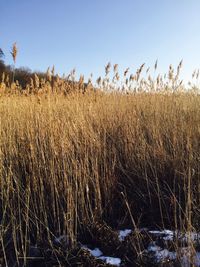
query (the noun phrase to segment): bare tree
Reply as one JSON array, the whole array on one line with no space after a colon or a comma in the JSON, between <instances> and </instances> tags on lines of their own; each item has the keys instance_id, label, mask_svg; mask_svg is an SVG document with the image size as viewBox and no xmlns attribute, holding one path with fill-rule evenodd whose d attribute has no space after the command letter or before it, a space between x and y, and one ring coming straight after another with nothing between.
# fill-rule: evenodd
<instances>
[{"instance_id":1,"label":"bare tree","mask_svg":"<svg viewBox=\"0 0 200 267\"><path fill-rule=\"evenodd\" d=\"M3 51L0 47L0 57L1 59L4 55Z\"/></svg>"}]
</instances>

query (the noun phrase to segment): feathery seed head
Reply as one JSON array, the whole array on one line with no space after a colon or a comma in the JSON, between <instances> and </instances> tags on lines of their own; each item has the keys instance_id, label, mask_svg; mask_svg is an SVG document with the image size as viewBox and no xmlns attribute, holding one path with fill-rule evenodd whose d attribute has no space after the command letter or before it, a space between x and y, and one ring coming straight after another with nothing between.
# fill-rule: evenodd
<instances>
[{"instance_id":1,"label":"feathery seed head","mask_svg":"<svg viewBox=\"0 0 200 267\"><path fill-rule=\"evenodd\" d=\"M12 47L12 49L10 53L11 53L14 63L16 63L16 59L18 51L17 45L16 42L15 42Z\"/></svg>"}]
</instances>

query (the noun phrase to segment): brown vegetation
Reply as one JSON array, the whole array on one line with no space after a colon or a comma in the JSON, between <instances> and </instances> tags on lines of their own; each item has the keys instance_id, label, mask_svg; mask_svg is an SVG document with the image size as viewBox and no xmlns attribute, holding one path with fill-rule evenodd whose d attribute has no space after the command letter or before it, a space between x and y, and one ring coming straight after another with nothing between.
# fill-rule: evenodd
<instances>
[{"instance_id":1,"label":"brown vegetation","mask_svg":"<svg viewBox=\"0 0 200 267\"><path fill-rule=\"evenodd\" d=\"M171 66L166 80L159 75L156 80L150 77L145 81L141 76L144 64L137 70L136 74L126 78L129 70L125 70L123 86L119 86L117 65L114 66L114 80L108 79L111 66L106 65L106 78L99 78L96 85L92 85L92 81L85 83L83 76L76 83L73 71L67 79L62 79L49 71L43 79L35 75L26 85L24 90L18 82L12 83L3 76L0 85L0 207L1 227L0 231L1 253L5 264L11 249L16 258L21 257L26 258L30 244L47 243L52 247L55 237L65 235L67 239L67 246L71 248L76 245L77 238L85 233L87 226L97 222L103 222L115 228L130 225L136 229L142 226L157 225L163 227L199 229L199 219L200 199L199 195L200 181L200 99L197 87L187 91L174 72ZM176 72L178 73L181 67L181 62Z\"/></svg>"}]
</instances>

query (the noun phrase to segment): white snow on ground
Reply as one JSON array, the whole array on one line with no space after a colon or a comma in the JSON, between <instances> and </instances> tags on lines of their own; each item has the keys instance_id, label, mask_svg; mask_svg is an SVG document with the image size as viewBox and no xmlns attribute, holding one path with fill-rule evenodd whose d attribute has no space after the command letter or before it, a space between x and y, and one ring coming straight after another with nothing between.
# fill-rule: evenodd
<instances>
[{"instance_id":1,"label":"white snow on ground","mask_svg":"<svg viewBox=\"0 0 200 267\"><path fill-rule=\"evenodd\" d=\"M187 242L188 240L195 241L200 241L200 234L195 232L189 232L183 233L179 231L163 230L162 231L156 230L150 230L148 232L156 236L162 236L163 240L169 240L174 241L172 240L177 239L184 242L184 241Z\"/></svg>"},{"instance_id":2,"label":"white snow on ground","mask_svg":"<svg viewBox=\"0 0 200 267\"><path fill-rule=\"evenodd\" d=\"M93 255L95 257L99 257L104 254L101 252L102 251L97 248L96 248L92 250L91 249L87 249L90 251L91 255Z\"/></svg>"},{"instance_id":3,"label":"white snow on ground","mask_svg":"<svg viewBox=\"0 0 200 267\"><path fill-rule=\"evenodd\" d=\"M156 230L152 230L148 232L154 235L159 236L165 235L163 237L164 240L170 240L172 241L174 237L175 234L176 233L170 230L166 230L160 231Z\"/></svg>"},{"instance_id":4,"label":"white snow on ground","mask_svg":"<svg viewBox=\"0 0 200 267\"><path fill-rule=\"evenodd\" d=\"M169 250L165 249L163 249L155 244L155 242L153 242L148 246L147 251L151 253L152 252L154 253L154 257L156 262L158 263L162 262L166 260L175 260L176 258L176 253L174 252L170 252Z\"/></svg>"},{"instance_id":5,"label":"white snow on ground","mask_svg":"<svg viewBox=\"0 0 200 267\"><path fill-rule=\"evenodd\" d=\"M190 240L195 242L196 241L200 241L200 234L195 232L192 232L188 233L188 232L184 234L179 233L179 239L183 240L181 241L186 241Z\"/></svg>"},{"instance_id":6,"label":"white snow on ground","mask_svg":"<svg viewBox=\"0 0 200 267\"><path fill-rule=\"evenodd\" d=\"M126 229L124 230L120 230L119 233L119 239L120 241L124 241L125 237L129 235L132 231L131 229Z\"/></svg>"},{"instance_id":7,"label":"white snow on ground","mask_svg":"<svg viewBox=\"0 0 200 267\"><path fill-rule=\"evenodd\" d=\"M157 263L161 263L168 260L171 261L178 259L182 267L190 267L192 263L193 265L191 266L200 267L200 252L196 252L193 248L192 246L183 247L179 247L176 252L174 251L169 251L168 249L164 249L156 245L156 241L150 243L147 249L147 252L151 254L151 255ZM173 240L173 237L176 237L178 240L183 241L188 241L189 238L192 242L200 241L199 240L200 237L198 233L193 232L187 233L183 233L175 231L175 232L168 230L165 230L161 231L150 231L148 232L165 240Z\"/></svg>"},{"instance_id":8,"label":"white snow on ground","mask_svg":"<svg viewBox=\"0 0 200 267\"><path fill-rule=\"evenodd\" d=\"M188 267L192 266L199 267L200 265L200 256L199 252L196 253L188 248L187 246L186 248L182 248L179 252L179 254L181 265L183 267Z\"/></svg>"},{"instance_id":9,"label":"white snow on ground","mask_svg":"<svg viewBox=\"0 0 200 267\"><path fill-rule=\"evenodd\" d=\"M99 257L103 255L102 251L98 248L93 249L93 250L88 248L86 245L82 245L82 249L83 248L89 251L91 255L95 257Z\"/></svg>"},{"instance_id":10,"label":"white snow on ground","mask_svg":"<svg viewBox=\"0 0 200 267\"><path fill-rule=\"evenodd\" d=\"M162 249L158 247L156 251L156 247L154 250L154 258L157 263L161 263L165 261L172 261L178 259L182 267L192 267L190 266L200 267L200 253L198 252L193 254L195 255L191 256L191 253L190 253L188 248L181 248L178 253L176 252L170 252L170 251L166 249ZM153 252L151 251L150 251L148 252Z\"/></svg>"},{"instance_id":11,"label":"white snow on ground","mask_svg":"<svg viewBox=\"0 0 200 267\"><path fill-rule=\"evenodd\" d=\"M156 242L151 242L153 243L149 244L148 249L147 247L148 252L156 252L162 249L154 243Z\"/></svg>"},{"instance_id":12,"label":"white snow on ground","mask_svg":"<svg viewBox=\"0 0 200 267\"><path fill-rule=\"evenodd\" d=\"M158 230L152 230L144 229L149 232L152 236L153 241L149 244L146 250L145 250L154 261L159 264L168 261L173 261L178 260L182 267L190 267L192 263L196 267L200 267L200 252L195 251L188 241L190 241L194 244L200 244L200 234L195 232L189 232L183 233L180 231L173 231L165 229L160 231ZM93 256L98 258L109 264L116 266L121 266L121 259L107 256L104 256L102 251L98 248L92 249L88 248L85 244L82 247L88 250ZM180 247L175 251L170 251L166 248L161 248L157 242L157 237L159 241L161 238L165 241L169 241L176 242L176 240L183 242L182 245L184 244L184 247ZM119 240L122 241L133 231L131 229L119 230Z\"/></svg>"},{"instance_id":13,"label":"white snow on ground","mask_svg":"<svg viewBox=\"0 0 200 267\"><path fill-rule=\"evenodd\" d=\"M107 256L103 256L103 255L102 251L98 248L93 249L89 249L86 245L82 245L82 249L83 248L89 251L91 255L97 258L102 260L108 264L110 264L114 266L120 266L121 262L121 259L120 258L116 258Z\"/></svg>"},{"instance_id":14,"label":"white snow on ground","mask_svg":"<svg viewBox=\"0 0 200 267\"><path fill-rule=\"evenodd\" d=\"M116 258L112 257L111 257L102 256L98 258L104 261L108 264L110 264L116 266L120 266L121 262L121 259L120 258Z\"/></svg>"},{"instance_id":15,"label":"white snow on ground","mask_svg":"<svg viewBox=\"0 0 200 267\"><path fill-rule=\"evenodd\" d=\"M148 232L154 234L159 234L160 235L161 234L172 235L175 233L173 231L165 229L165 230L160 231L156 230L152 230Z\"/></svg>"}]
</instances>

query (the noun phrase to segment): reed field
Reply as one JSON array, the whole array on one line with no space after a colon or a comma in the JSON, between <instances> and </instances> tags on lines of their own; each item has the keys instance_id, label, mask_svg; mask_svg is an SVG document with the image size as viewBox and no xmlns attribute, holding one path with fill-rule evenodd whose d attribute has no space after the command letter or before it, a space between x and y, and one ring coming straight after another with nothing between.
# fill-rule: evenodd
<instances>
[{"instance_id":1,"label":"reed field","mask_svg":"<svg viewBox=\"0 0 200 267\"><path fill-rule=\"evenodd\" d=\"M125 70L120 79L116 64L114 65L112 79L110 75L112 67L109 63L105 68L105 78L99 77L95 83L91 80L85 82L83 76L76 80L74 70L66 79L54 74L54 70L48 70L45 78L40 78L36 74L24 88L14 79L2 75L0 86L0 216L1 220L0 235L0 257L2 266L28 266L30 246L36 245L46 251L50 249L57 261L46 266L105 266L96 264L72 263L71 251L76 250L79 242L97 234L104 229L102 240L106 238L106 231L114 236L117 229L128 227L135 231L133 246L134 257L138 258L143 247L143 236L137 232L143 227L156 227L162 229L178 229L184 232L200 231L200 99L198 84L199 72L192 74L196 79L189 90L179 79L181 61L177 69L169 68L169 73L165 76L158 75L153 79L143 65L133 74L129 74L129 69ZM63 236L60 246L56 247L54 241ZM130 264L125 260L123 266L135 266ZM63 246L68 253L63 254ZM46 257L44 252L40 258ZM147 75L143 79L143 72ZM154 70L158 69L155 63Z\"/></svg>"}]
</instances>

